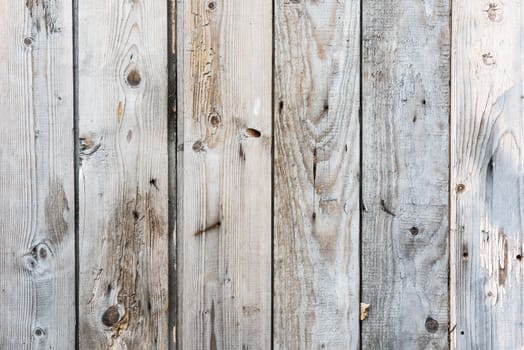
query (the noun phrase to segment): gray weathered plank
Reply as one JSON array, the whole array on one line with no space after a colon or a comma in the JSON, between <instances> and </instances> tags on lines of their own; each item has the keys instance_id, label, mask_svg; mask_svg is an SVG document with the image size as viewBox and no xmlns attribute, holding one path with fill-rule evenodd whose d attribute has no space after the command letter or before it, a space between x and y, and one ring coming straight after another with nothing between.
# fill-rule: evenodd
<instances>
[{"instance_id":1,"label":"gray weathered plank","mask_svg":"<svg viewBox=\"0 0 524 350\"><path fill-rule=\"evenodd\" d=\"M0 45L0 109L2 113L2 126L0 130L0 197L2 201L0 212L0 223L2 243L0 247L0 349L70 349L75 347L75 311L74 198L73 67L71 1L29 1L0 1L0 23L2 38Z\"/></svg>"},{"instance_id":2,"label":"gray weathered plank","mask_svg":"<svg viewBox=\"0 0 524 350\"><path fill-rule=\"evenodd\" d=\"M79 171L79 251L80 255L79 328L80 349L166 349L168 345L168 226L167 111L167 9L165 2L117 0L113 1L80 1L78 5L78 48L80 166Z\"/></svg>"},{"instance_id":3,"label":"gray weathered plank","mask_svg":"<svg viewBox=\"0 0 524 350\"><path fill-rule=\"evenodd\" d=\"M362 227L361 238L362 302L370 304L369 316L362 324L362 348L367 349L443 349L448 347L448 167L449 30L450 0L439 0L428 2L403 0L399 2L363 1L363 9L362 138Z\"/></svg>"},{"instance_id":4,"label":"gray weathered plank","mask_svg":"<svg viewBox=\"0 0 524 350\"><path fill-rule=\"evenodd\" d=\"M169 323L169 349L177 350L176 341L177 289L178 284L176 262L177 262L176 245L177 174L177 96L177 83L176 79L177 73L177 67L176 63L177 55L177 9L181 0L170 0L168 3L168 65L168 103L167 107L168 123L168 163L169 167L168 172L169 220L168 224L169 236Z\"/></svg>"},{"instance_id":5,"label":"gray weathered plank","mask_svg":"<svg viewBox=\"0 0 524 350\"><path fill-rule=\"evenodd\" d=\"M359 342L359 215L360 125L359 120L360 0L299 1L278 0L275 14L275 87L274 113L275 117L274 238L274 349L357 349Z\"/></svg>"},{"instance_id":6,"label":"gray weathered plank","mask_svg":"<svg viewBox=\"0 0 524 350\"><path fill-rule=\"evenodd\" d=\"M179 299L178 304L178 347L182 349L269 349L271 341L271 155L272 127L271 123L272 3L264 0L250 0L213 1L193 0L179 3L178 14L178 111L180 115L178 129L178 173L177 258Z\"/></svg>"},{"instance_id":7,"label":"gray weathered plank","mask_svg":"<svg viewBox=\"0 0 524 350\"><path fill-rule=\"evenodd\" d=\"M524 209L522 201L524 190L522 183L524 172L524 128L522 104L524 7L521 1L484 3L460 0L453 3L453 39L451 122L451 306L452 349L491 349L504 350L524 348L524 330L522 322L524 311L524 291L522 259L523 249Z\"/></svg>"}]
</instances>

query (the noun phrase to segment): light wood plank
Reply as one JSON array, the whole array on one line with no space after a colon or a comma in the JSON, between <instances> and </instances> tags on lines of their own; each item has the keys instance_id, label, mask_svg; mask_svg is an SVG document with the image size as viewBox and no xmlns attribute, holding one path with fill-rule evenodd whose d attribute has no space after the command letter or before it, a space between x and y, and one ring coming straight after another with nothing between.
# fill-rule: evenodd
<instances>
[{"instance_id":1,"label":"light wood plank","mask_svg":"<svg viewBox=\"0 0 524 350\"><path fill-rule=\"evenodd\" d=\"M79 50L79 127L80 149L79 190L79 224L80 282L79 302L80 322L80 349L166 349L168 345L168 172L167 165L167 7L165 2L129 0L100 1L80 1L78 10Z\"/></svg>"},{"instance_id":2,"label":"light wood plank","mask_svg":"<svg viewBox=\"0 0 524 350\"><path fill-rule=\"evenodd\" d=\"M0 1L0 25L2 36L0 43L0 109L1 113L0 142L0 197L2 201L0 209L0 225L2 244L0 248L0 349L72 349L75 343L75 295L74 214L75 206L74 191L73 74L71 1L29 1Z\"/></svg>"},{"instance_id":3,"label":"light wood plank","mask_svg":"<svg viewBox=\"0 0 524 350\"><path fill-rule=\"evenodd\" d=\"M524 10L522 1L485 3L459 0L454 2L452 71L451 166L451 317L451 340L453 349L491 349L504 350L524 348L524 330L521 317L524 313L523 252L524 207L522 201L524 190L522 183L524 172L524 130L522 100L523 65L524 61L523 40Z\"/></svg>"},{"instance_id":4,"label":"light wood plank","mask_svg":"<svg viewBox=\"0 0 524 350\"><path fill-rule=\"evenodd\" d=\"M369 304L369 316L362 323L362 349L444 349L448 347L448 198L449 40L450 0L421 1L403 0L398 2L385 2L363 1L363 46L362 185L362 227L361 238L362 302Z\"/></svg>"},{"instance_id":5,"label":"light wood plank","mask_svg":"<svg viewBox=\"0 0 524 350\"><path fill-rule=\"evenodd\" d=\"M178 213L177 217L178 263L178 348L183 349L269 349L271 341L271 162L272 128L271 107L272 9L271 2L260 0L217 1L192 0L179 3L178 12L178 110L180 114L178 129Z\"/></svg>"},{"instance_id":6,"label":"light wood plank","mask_svg":"<svg viewBox=\"0 0 524 350\"><path fill-rule=\"evenodd\" d=\"M359 342L359 214L360 130L359 116L360 72L360 0L297 1L278 0L275 14L275 95L274 105L275 125L274 230L274 349L357 349Z\"/></svg>"}]
</instances>

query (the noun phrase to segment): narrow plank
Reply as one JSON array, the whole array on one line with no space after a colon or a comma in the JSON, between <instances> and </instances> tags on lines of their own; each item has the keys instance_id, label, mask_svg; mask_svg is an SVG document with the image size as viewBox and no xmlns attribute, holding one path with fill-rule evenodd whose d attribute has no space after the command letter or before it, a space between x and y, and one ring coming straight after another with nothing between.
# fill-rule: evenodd
<instances>
[{"instance_id":1,"label":"narrow plank","mask_svg":"<svg viewBox=\"0 0 524 350\"><path fill-rule=\"evenodd\" d=\"M524 270L522 266L524 217L522 178L524 174L524 129L522 104L524 8L522 2L472 2L460 0L453 3L453 33L451 123L451 285L451 340L453 349L524 349L524 329L522 325L522 316L524 312Z\"/></svg>"},{"instance_id":2,"label":"narrow plank","mask_svg":"<svg viewBox=\"0 0 524 350\"><path fill-rule=\"evenodd\" d=\"M178 14L178 110L180 114L178 129L178 172L177 257L179 301L178 308L177 346L182 349L269 349L271 341L271 162L272 130L271 106L272 36L272 7L270 2L263 0L243 0L215 1L192 0L179 3Z\"/></svg>"},{"instance_id":3,"label":"narrow plank","mask_svg":"<svg viewBox=\"0 0 524 350\"><path fill-rule=\"evenodd\" d=\"M360 0L297 1L277 0L275 15L275 87L274 113L275 117L274 206L274 349L357 349L359 344L359 215L360 129L359 116L360 72Z\"/></svg>"},{"instance_id":4,"label":"narrow plank","mask_svg":"<svg viewBox=\"0 0 524 350\"><path fill-rule=\"evenodd\" d=\"M176 249L177 179L177 96L177 67L176 63L177 55L177 14L178 2L184 0L169 0L168 3L168 53L168 104L167 108L168 122L168 174L169 220L168 224L169 238L169 322L169 349L176 350L176 326L177 304L177 271L176 264L177 260Z\"/></svg>"},{"instance_id":5,"label":"narrow plank","mask_svg":"<svg viewBox=\"0 0 524 350\"><path fill-rule=\"evenodd\" d=\"M80 265L79 288L79 348L84 349L168 349L168 239L167 72L167 6L165 2L117 0L113 1L81 1L78 5L79 56L78 60L80 161L79 172L79 256Z\"/></svg>"},{"instance_id":6,"label":"narrow plank","mask_svg":"<svg viewBox=\"0 0 524 350\"><path fill-rule=\"evenodd\" d=\"M0 349L73 349L75 344L75 263L74 216L75 206L74 191L73 74L71 1L11 1L0 2L0 19L2 34L0 45L0 108L2 115L0 165L0 223L2 244L0 248Z\"/></svg>"},{"instance_id":7,"label":"narrow plank","mask_svg":"<svg viewBox=\"0 0 524 350\"><path fill-rule=\"evenodd\" d=\"M449 85L449 32L450 0L440 0L427 2L404 0L398 2L385 2L363 1L363 43L362 188L362 216L361 249L362 302L370 304L368 317L361 325L362 349L444 349L448 347L448 157Z\"/></svg>"}]
</instances>

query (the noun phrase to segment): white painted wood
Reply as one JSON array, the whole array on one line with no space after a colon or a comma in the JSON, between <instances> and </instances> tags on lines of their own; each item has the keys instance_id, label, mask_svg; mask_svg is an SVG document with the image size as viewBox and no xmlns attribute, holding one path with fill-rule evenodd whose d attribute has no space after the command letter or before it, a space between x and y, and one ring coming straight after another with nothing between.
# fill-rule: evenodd
<instances>
[{"instance_id":1,"label":"white painted wood","mask_svg":"<svg viewBox=\"0 0 524 350\"><path fill-rule=\"evenodd\" d=\"M269 349L271 341L271 167L272 124L271 112L272 30L272 2L260 0L202 1L204 0L178 2L178 121L178 206L177 223L178 313L177 346L182 349Z\"/></svg>"},{"instance_id":2,"label":"white painted wood","mask_svg":"<svg viewBox=\"0 0 524 350\"><path fill-rule=\"evenodd\" d=\"M361 302L370 304L368 317L362 323L361 341L363 349L446 349L448 344L448 187L449 53L449 28L450 4L449 0L423 1L403 0L395 3L363 1L362 152L362 161Z\"/></svg>"},{"instance_id":3,"label":"white painted wood","mask_svg":"<svg viewBox=\"0 0 524 350\"><path fill-rule=\"evenodd\" d=\"M524 330L521 317L524 313L523 252L523 206L524 190L522 183L524 172L524 129L522 104L523 58L523 6L522 1L486 3L455 0L453 8L453 32L451 122L451 304L451 348L456 349L491 349L504 350L524 348Z\"/></svg>"},{"instance_id":4,"label":"white painted wood","mask_svg":"<svg viewBox=\"0 0 524 350\"><path fill-rule=\"evenodd\" d=\"M80 1L78 5L79 89L79 127L80 149L79 188L79 251L80 255L79 296L79 349L168 349L168 270L167 107L167 8L164 1L117 0L113 1Z\"/></svg>"},{"instance_id":5,"label":"white painted wood","mask_svg":"<svg viewBox=\"0 0 524 350\"><path fill-rule=\"evenodd\" d=\"M0 235L2 242L0 250L0 349L74 349L75 321L74 189L73 74L71 1L28 0L29 1L0 1L0 25L2 36L0 43L0 106L1 116L0 139Z\"/></svg>"},{"instance_id":6,"label":"white painted wood","mask_svg":"<svg viewBox=\"0 0 524 350\"><path fill-rule=\"evenodd\" d=\"M359 342L359 213L360 129L359 120L360 2L356 0L300 1L278 0L275 12L275 98L274 102L275 128L274 197L274 349L357 349Z\"/></svg>"}]
</instances>

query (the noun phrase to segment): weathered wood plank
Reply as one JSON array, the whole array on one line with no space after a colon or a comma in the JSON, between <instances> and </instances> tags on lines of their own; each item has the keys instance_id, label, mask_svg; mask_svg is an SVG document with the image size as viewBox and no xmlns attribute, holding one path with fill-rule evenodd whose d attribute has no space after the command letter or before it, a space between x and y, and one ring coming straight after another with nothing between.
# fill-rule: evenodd
<instances>
[{"instance_id":1,"label":"weathered wood plank","mask_svg":"<svg viewBox=\"0 0 524 350\"><path fill-rule=\"evenodd\" d=\"M361 238L362 302L370 304L369 316L362 324L362 348L367 349L443 349L448 347L448 202L449 40L450 1L446 0L427 2L404 0L398 2L363 1L363 41L362 190L362 227Z\"/></svg>"},{"instance_id":2,"label":"weathered wood plank","mask_svg":"<svg viewBox=\"0 0 524 350\"><path fill-rule=\"evenodd\" d=\"M182 349L269 349L271 341L271 162L272 128L271 107L272 9L271 2L260 0L203 1L193 0L179 3L178 14L178 111L180 115L178 129L178 173L177 258L179 299L178 304L178 347Z\"/></svg>"},{"instance_id":3,"label":"weathered wood plank","mask_svg":"<svg viewBox=\"0 0 524 350\"><path fill-rule=\"evenodd\" d=\"M177 297L178 293L177 286L177 271L176 264L177 260L176 249L177 179L177 91L177 66L176 62L177 58L177 15L178 3L184 0L170 0L168 3L168 12L169 16L168 23L168 104L167 108L168 122L168 179L169 212L169 220L168 224L169 236L169 307L169 349L176 350Z\"/></svg>"},{"instance_id":4,"label":"weathered wood plank","mask_svg":"<svg viewBox=\"0 0 524 350\"><path fill-rule=\"evenodd\" d=\"M80 148L79 191L79 249L80 257L79 328L81 349L166 349L168 345L168 241L167 96L167 7L165 2L117 0L113 1L80 1L78 10L79 52L79 126Z\"/></svg>"},{"instance_id":5,"label":"weathered wood plank","mask_svg":"<svg viewBox=\"0 0 524 350\"><path fill-rule=\"evenodd\" d=\"M0 224L2 244L0 248L0 349L72 349L75 343L75 318L74 191L73 74L71 1L4 1L0 2L0 24L2 35L0 43L0 105L2 124L0 131L0 196L2 203L0 210Z\"/></svg>"},{"instance_id":6,"label":"weathered wood plank","mask_svg":"<svg viewBox=\"0 0 524 350\"><path fill-rule=\"evenodd\" d=\"M522 104L524 8L522 2L485 2L453 1L453 44L451 118L451 278L451 339L453 349L497 349L504 350L524 348L524 329L522 325L524 310L523 278L524 270L522 266L524 217L522 178L524 174L524 129Z\"/></svg>"},{"instance_id":7,"label":"weathered wood plank","mask_svg":"<svg viewBox=\"0 0 524 350\"><path fill-rule=\"evenodd\" d=\"M274 349L357 349L359 342L359 214L360 130L359 116L360 50L360 0L299 1L278 0L275 14L275 92L274 108L275 122L274 229Z\"/></svg>"}]
</instances>

